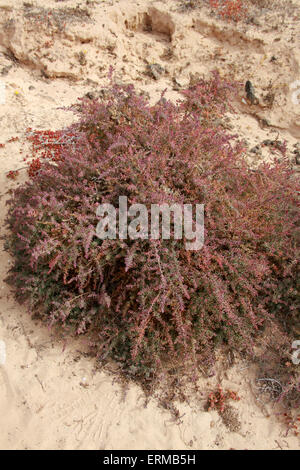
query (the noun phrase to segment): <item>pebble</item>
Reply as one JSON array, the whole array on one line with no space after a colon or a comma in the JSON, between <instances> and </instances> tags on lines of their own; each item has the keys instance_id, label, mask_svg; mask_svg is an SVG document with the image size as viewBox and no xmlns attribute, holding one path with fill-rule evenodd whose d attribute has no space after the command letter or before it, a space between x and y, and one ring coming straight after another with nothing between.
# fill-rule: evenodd
<instances>
[{"instance_id":1,"label":"pebble","mask_svg":"<svg viewBox=\"0 0 300 470\"><path fill-rule=\"evenodd\" d=\"M84 95L91 100L95 99L95 97L94 93L90 92L88 92Z\"/></svg>"},{"instance_id":2,"label":"pebble","mask_svg":"<svg viewBox=\"0 0 300 470\"><path fill-rule=\"evenodd\" d=\"M250 152L253 153L258 153L260 151L260 147L261 146L257 145L251 149Z\"/></svg>"},{"instance_id":3,"label":"pebble","mask_svg":"<svg viewBox=\"0 0 300 470\"><path fill-rule=\"evenodd\" d=\"M188 88L189 84L186 80L180 78L174 77L173 80L173 89L175 90L179 90L184 88Z\"/></svg>"},{"instance_id":4,"label":"pebble","mask_svg":"<svg viewBox=\"0 0 300 470\"><path fill-rule=\"evenodd\" d=\"M165 71L163 67L156 63L154 64L148 64L147 66L147 70L150 75L151 76L156 80L158 80Z\"/></svg>"}]
</instances>

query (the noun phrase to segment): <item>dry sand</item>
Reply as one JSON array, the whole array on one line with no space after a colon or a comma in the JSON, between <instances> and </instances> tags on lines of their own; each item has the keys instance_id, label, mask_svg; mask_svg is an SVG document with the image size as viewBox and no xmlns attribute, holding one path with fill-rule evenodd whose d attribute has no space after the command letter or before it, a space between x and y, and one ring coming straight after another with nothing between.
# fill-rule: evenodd
<instances>
[{"instance_id":1,"label":"dry sand","mask_svg":"<svg viewBox=\"0 0 300 470\"><path fill-rule=\"evenodd\" d=\"M214 68L243 82L249 78L254 84L261 104L257 106L249 106L238 100L238 114L229 116L228 129L248 140L249 148L268 138L287 139L289 152L300 138L300 105L292 101L291 83L300 79L299 17L299 2L273 2L285 5L255 13L251 24L225 23L210 15L206 8L182 11L178 0L157 1L86 1L76 10L77 1L54 2L49 0L28 2L0 0L0 80L6 84L6 103L0 105L0 142L6 145L0 149L0 170L1 186L0 213L2 228L6 212L7 191L26 179L26 170L22 168L16 181L7 179L6 172L24 167L22 148L26 128L45 129L58 129L73 121L74 116L59 108L74 103L77 97L98 90L106 84L108 68L113 64L120 81L134 82L138 89L146 91L154 103L164 88L168 88L167 96L175 100L179 92L173 89L175 77L184 87L194 75L205 76ZM10 262L1 240L0 339L6 343L7 357L5 365L0 367L0 449L296 449L300 448L299 438L290 433L276 417L271 405L263 406L255 388L253 368L250 364L238 363L220 376L201 381L202 396L185 405L178 405L181 417L180 423L175 423L168 412L161 409L153 399L145 409L142 391L135 385L130 385L126 395L107 371L97 371L93 360L84 354L85 346L78 338L65 343L31 318L26 311L26 307L18 305L4 281ZM203 411L206 394L220 379L223 387L237 391L242 400L233 404L239 414L242 429L230 433L217 413ZM159 63L167 70L158 81L145 74L146 64ZM262 154L248 154L252 163L270 157L265 148ZM269 92L274 94L273 107L265 108L264 98ZM48 22L47 11L54 11L55 32ZM9 138L18 136L20 141L8 142ZM271 126L264 125L266 118Z\"/></svg>"}]
</instances>

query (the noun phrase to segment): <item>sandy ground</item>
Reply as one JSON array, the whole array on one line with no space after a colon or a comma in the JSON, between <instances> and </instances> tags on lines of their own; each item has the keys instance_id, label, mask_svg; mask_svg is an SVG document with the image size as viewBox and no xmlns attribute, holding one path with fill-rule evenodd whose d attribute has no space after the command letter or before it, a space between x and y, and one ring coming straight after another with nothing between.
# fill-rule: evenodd
<instances>
[{"instance_id":1,"label":"sandy ground","mask_svg":"<svg viewBox=\"0 0 300 470\"><path fill-rule=\"evenodd\" d=\"M26 170L22 168L16 182L6 178L7 172L24 167L22 149L26 128L45 129L58 129L73 121L74 116L60 109L88 92L95 92L105 85L109 66L113 64L119 80L136 84L137 88L148 93L153 103L158 99L162 90L168 88L167 97L177 99L179 85L185 86L196 76L206 76L211 69L218 68L220 73L245 82L248 78L254 83L260 105L247 106L242 95L236 104L238 112L228 117L228 129L247 140L250 149L265 139L286 139L291 157L294 144L300 140L300 105L293 102L290 85L300 78L299 17L299 2L285 2L276 9L253 10L253 21L247 24L223 23L204 8L182 11L179 0L168 0L163 2L103 1L80 2L80 8L73 0L58 2L48 0L28 2L0 0L0 81L6 86L6 102L0 105L0 144L6 144L0 150L0 215L2 226L1 235L5 237L4 221L6 210L7 191L26 179ZM203 392L188 405L178 404L181 418L179 423L175 423L168 412L161 409L154 399L144 408L143 394L137 386L131 384L126 394L107 371L97 371L93 360L85 354L85 345L77 338L66 343L54 337L48 329L32 320L25 307L18 305L4 281L10 262L1 239L0 340L5 341L7 353L6 363L0 367L0 449L300 449L299 438L290 433L276 417L270 403L264 407L255 389L253 366L239 362L220 376L200 382ZM237 391L242 400L232 405L239 414L241 429L237 432L228 431L217 412L204 412L205 397L220 378L223 387ZM158 62L166 72L156 81L146 74L146 66ZM269 158L268 149L264 148L261 153L249 153L249 160L253 163ZM19 137L18 141L8 142L13 137ZM52 20L47 14L52 11Z\"/></svg>"}]
</instances>

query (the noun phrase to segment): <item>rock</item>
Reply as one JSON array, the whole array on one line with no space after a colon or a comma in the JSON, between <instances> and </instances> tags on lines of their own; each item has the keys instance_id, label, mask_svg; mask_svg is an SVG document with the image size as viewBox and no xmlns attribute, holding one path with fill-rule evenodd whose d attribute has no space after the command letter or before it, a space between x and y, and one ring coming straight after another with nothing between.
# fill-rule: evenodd
<instances>
[{"instance_id":1,"label":"rock","mask_svg":"<svg viewBox=\"0 0 300 470\"><path fill-rule=\"evenodd\" d=\"M296 165L300 165L300 143L298 142L294 145L295 151L294 149L293 153L295 156L295 161Z\"/></svg>"},{"instance_id":2,"label":"rock","mask_svg":"<svg viewBox=\"0 0 300 470\"><path fill-rule=\"evenodd\" d=\"M158 80L165 71L163 67L160 65L156 63L154 64L148 64L147 66L147 70L150 76L151 76L156 80Z\"/></svg>"},{"instance_id":3,"label":"rock","mask_svg":"<svg viewBox=\"0 0 300 470\"><path fill-rule=\"evenodd\" d=\"M179 78L175 77L173 77L173 81L174 85L173 84L173 89L177 91L178 90L185 89L183 88L188 88L189 84L189 82L184 80L184 79Z\"/></svg>"},{"instance_id":4,"label":"rock","mask_svg":"<svg viewBox=\"0 0 300 470\"><path fill-rule=\"evenodd\" d=\"M89 98L91 100L95 99L95 95L91 92L87 92L85 95L85 97Z\"/></svg>"},{"instance_id":5,"label":"rock","mask_svg":"<svg viewBox=\"0 0 300 470\"><path fill-rule=\"evenodd\" d=\"M258 104L259 101L258 100L255 95L255 91L253 86L251 82L252 81L247 80L245 86L245 91L247 96L247 100L252 104Z\"/></svg>"},{"instance_id":6,"label":"rock","mask_svg":"<svg viewBox=\"0 0 300 470\"><path fill-rule=\"evenodd\" d=\"M250 151L252 153L259 153L260 149L260 146L258 145L254 146Z\"/></svg>"},{"instance_id":7,"label":"rock","mask_svg":"<svg viewBox=\"0 0 300 470\"><path fill-rule=\"evenodd\" d=\"M1 75L4 76L6 76L9 72L12 67L12 65L4 67L3 67L1 71Z\"/></svg>"},{"instance_id":8,"label":"rock","mask_svg":"<svg viewBox=\"0 0 300 470\"><path fill-rule=\"evenodd\" d=\"M251 17L247 22L250 24L257 25L255 26L259 26L261 25L259 21L254 17Z\"/></svg>"},{"instance_id":9,"label":"rock","mask_svg":"<svg viewBox=\"0 0 300 470\"><path fill-rule=\"evenodd\" d=\"M140 96L142 96L147 99L150 100L150 93L144 90L141 90L140 92Z\"/></svg>"},{"instance_id":10,"label":"rock","mask_svg":"<svg viewBox=\"0 0 300 470\"><path fill-rule=\"evenodd\" d=\"M83 66L87 64L86 56L84 52L82 51L80 51L77 55L78 60L80 64L81 65Z\"/></svg>"},{"instance_id":11,"label":"rock","mask_svg":"<svg viewBox=\"0 0 300 470\"><path fill-rule=\"evenodd\" d=\"M271 140L267 139L262 142L262 143L264 146L268 146L276 148L280 150L282 147L283 146L283 142L279 140Z\"/></svg>"},{"instance_id":12,"label":"rock","mask_svg":"<svg viewBox=\"0 0 300 470\"><path fill-rule=\"evenodd\" d=\"M99 96L104 99L105 99L109 98L110 94L110 90L107 88L103 88L99 90Z\"/></svg>"}]
</instances>

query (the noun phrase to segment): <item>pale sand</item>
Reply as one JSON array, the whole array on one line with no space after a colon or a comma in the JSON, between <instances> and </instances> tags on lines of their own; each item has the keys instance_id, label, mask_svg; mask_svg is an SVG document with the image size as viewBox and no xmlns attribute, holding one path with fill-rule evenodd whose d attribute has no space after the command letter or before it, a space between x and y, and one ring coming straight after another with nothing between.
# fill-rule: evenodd
<instances>
[{"instance_id":1,"label":"pale sand","mask_svg":"<svg viewBox=\"0 0 300 470\"><path fill-rule=\"evenodd\" d=\"M230 117L233 131L248 139L250 147L267 138L287 139L289 151L300 136L300 106L292 102L289 86L294 80L300 80L299 13L288 15L283 25L276 11L269 13L265 24L258 18L262 26L226 24L206 15L205 11L177 12L178 2L174 0L162 2L95 2L89 6L93 23L67 23L66 31L54 35L54 43L49 47L45 43L53 39L37 25L31 28L24 18L23 1L0 1L0 74L3 67L13 65L6 75L0 75L0 79L6 84L6 104L0 106L0 143L6 144L0 151L1 192L0 213L2 225L6 212L7 191L26 179L26 170L22 169L16 181L6 179L6 172L25 166L20 150L26 128L57 129L73 121L74 116L58 108L73 103L77 97L105 85L109 64L114 66L121 80L135 83L138 88L149 92L152 102L156 102L165 86L170 89L166 96L175 99L180 95L172 89L172 78L176 77L187 84L192 73L207 76L208 71L216 67L223 73L231 72L233 77L243 81L252 80L259 95L264 94L271 79L275 86L275 101L272 110L254 109L262 119L266 117L274 127L262 129L253 115L254 110L238 101L239 113ZM202 381L203 398L194 400L191 405L178 405L182 417L180 424L173 423L169 413L159 408L153 399L145 409L141 390L132 384L124 397L121 388L107 372L96 371L94 360L81 354L85 347L79 340L70 340L67 344L52 337L50 331L30 318L25 307L17 304L3 280L10 264L8 254L2 250L1 261L0 320L0 339L6 343L7 355L6 364L0 367L0 449L7 449L300 449L299 439L285 429L275 416L266 417L267 411L256 398L253 369L249 364L237 364L221 377L223 386L236 390L242 399L233 405L239 412L242 425L239 433L229 432L216 412L203 411L206 394L217 382L217 378ZM155 62L165 65L168 73L157 82L143 74L147 63ZM77 1L57 2L45 1L31 3L55 9L76 6ZM165 61L160 57L170 46L174 46L174 58ZM83 52L87 64L81 66L75 53ZM143 31L142 25L150 19L153 32ZM15 62L4 55L9 50L15 55ZM13 136L19 136L20 142L6 143ZM268 158L267 149L260 158ZM269 62L273 54L277 61ZM42 77L42 70L49 78Z\"/></svg>"}]
</instances>

